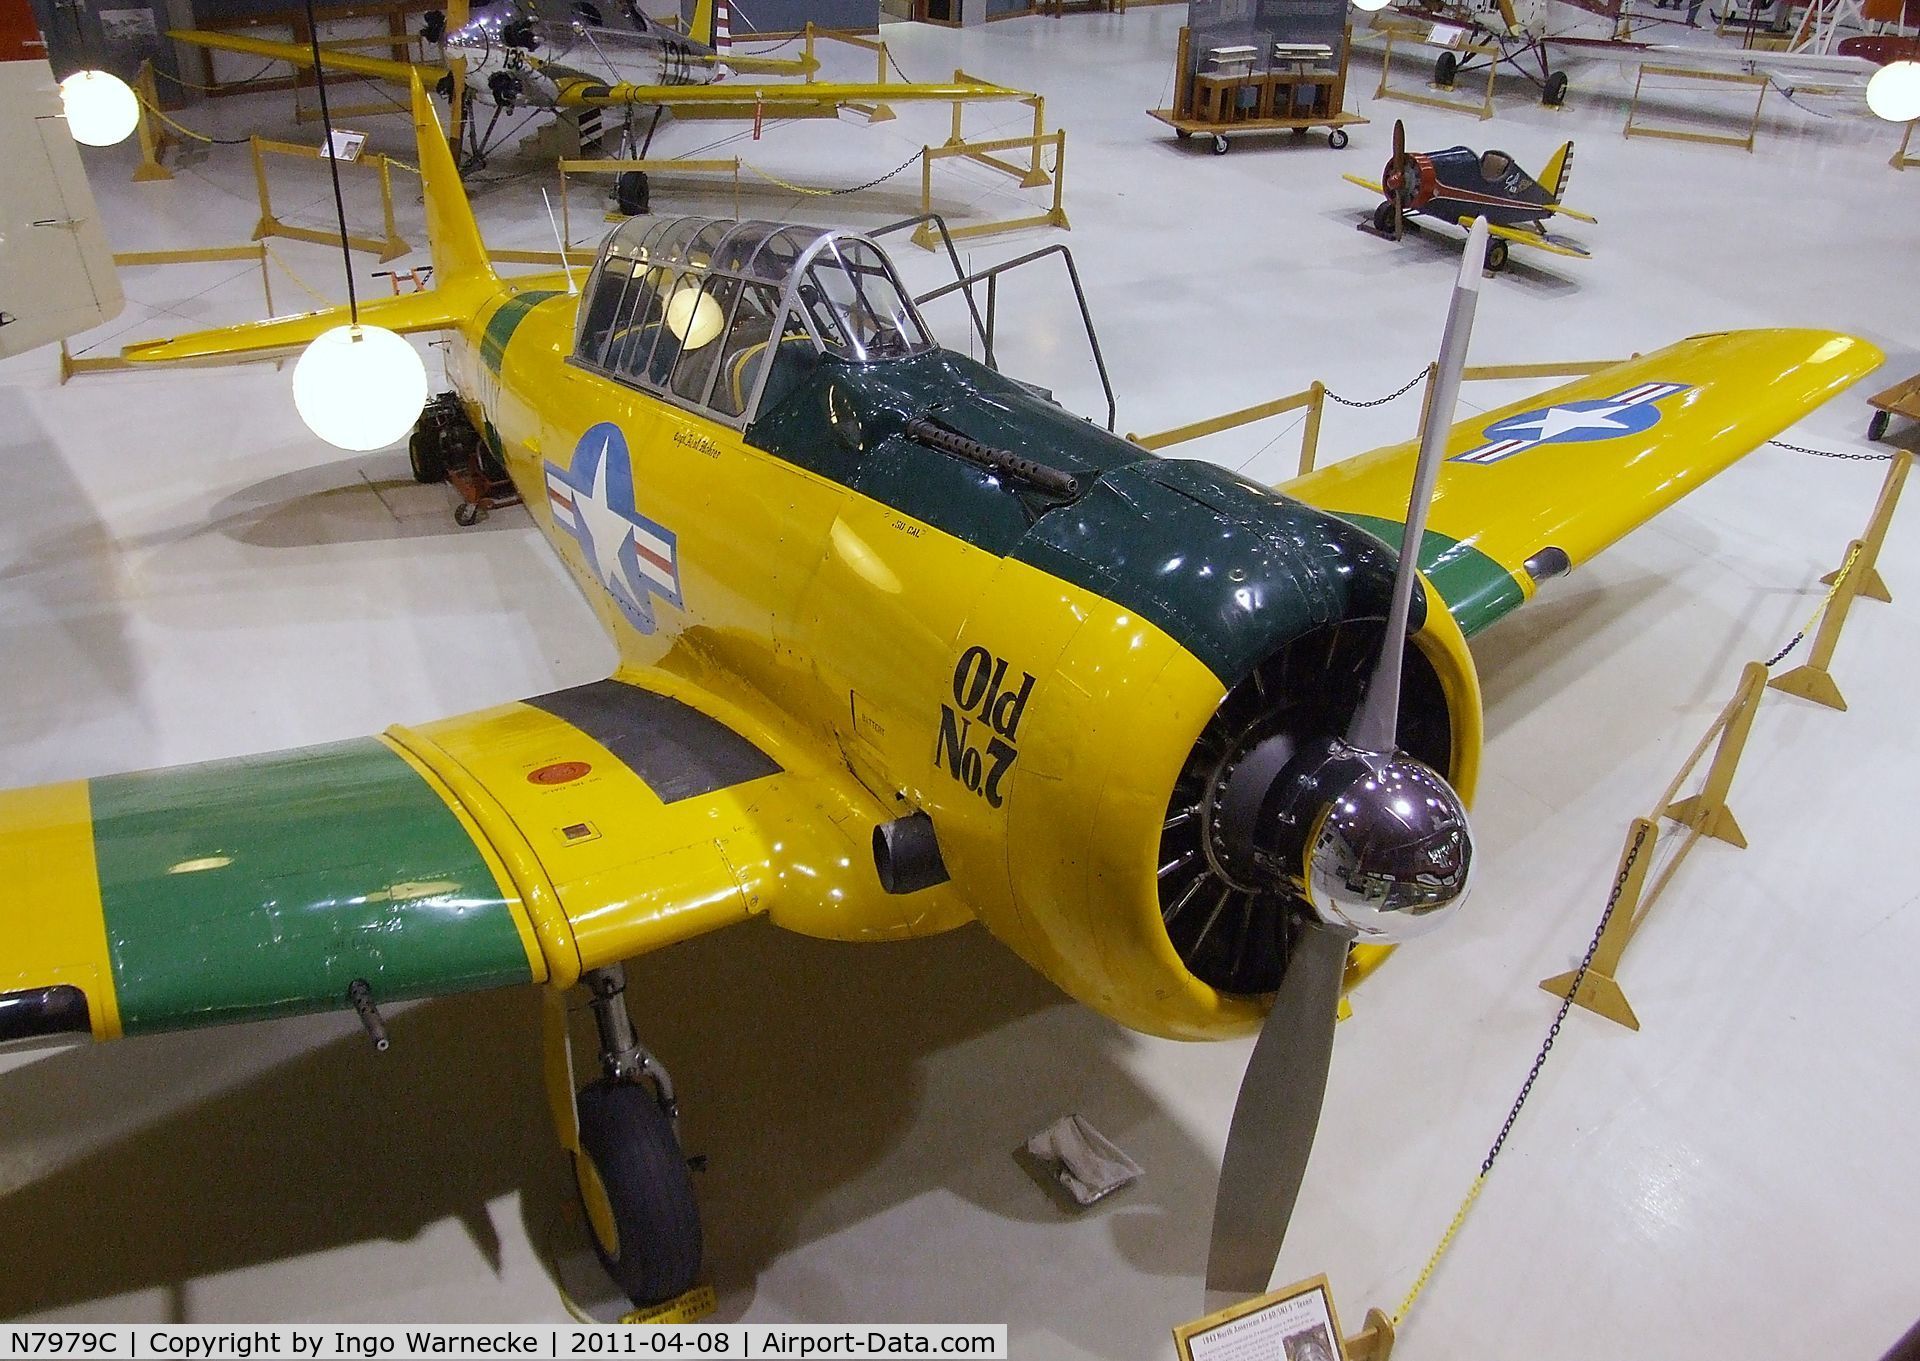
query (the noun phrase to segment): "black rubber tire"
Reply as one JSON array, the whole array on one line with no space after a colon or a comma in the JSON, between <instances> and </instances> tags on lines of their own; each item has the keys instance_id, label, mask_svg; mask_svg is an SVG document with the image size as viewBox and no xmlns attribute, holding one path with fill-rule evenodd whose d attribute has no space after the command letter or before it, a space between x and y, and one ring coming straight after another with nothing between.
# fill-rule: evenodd
<instances>
[{"instance_id":1,"label":"black rubber tire","mask_svg":"<svg viewBox=\"0 0 1920 1361\"><path fill-rule=\"evenodd\" d=\"M408 441L408 453L411 472L415 481L424 484L433 484L445 481L447 477L447 469L443 452L437 440L425 429L417 425Z\"/></svg>"},{"instance_id":2,"label":"black rubber tire","mask_svg":"<svg viewBox=\"0 0 1920 1361\"><path fill-rule=\"evenodd\" d=\"M1229 141L1224 135L1216 133L1212 137L1211 151L1214 155L1225 155L1229 148Z\"/></svg>"},{"instance_id":3,"label":"black rubber tire","mask_svg":"<svg viewBox=\"0 0 1920 1361\"><path fill-rule=\"evenodd\" d=\"M702 1257L702 1234L691 1174L670 1122L648 1086L599 1080L578 1093L581 1148L591 1159L605 1187L619 1235L618 1253L610 1255L592 1233L595 1249L610 1276L637 1306L648 1306L674 1299L696 1285Z\"/></svg>"},{"instance_id":4,"label":"black rubber tire","mask_svg":"<svg viewBox=\"0 0 1920 1361\"><path fill-rule=\"evenodd\" d=\"M1564 105L1569 83L1568 77L1564 71L1553 71L1547 76L1542 95L1542 102L1544 106L1558 108Z\"/></svg>"},{"instance_id":5,"label":"black rubber tire","mask_svg":"<svg viewBox=\"0 0 1920 1361\"><path fill-rule=\"evenodd\" d=\"M1436 60L1434 83L1442 89L1453 89L1458 67L1458 59L1453 52L1442 52Z\"/></svg>"},{"instance_id":6,"label":"black rubber tire","mask_svg":"<svg viewBox=\"0 0 1920 1361\"><path fill-rule=\"evenodd\" d=\"M1501 272L1507 265L1509 257L1509 247L1507 242L1499 238L1493 238L1487 243L1485 267L1489 272L1496 273Z\"/></svg>"},{"instance_id":7,"label":"black rubber tire","mask_svg":"<svg viewBox=\"0 0 1920 1361\"><path fill-rule=\"evenodd\" d=\"M1336 128L1330 130L1328 136L1329 145L1332 149L1339 150L1345 149L1350 144L1350 136L1345 128Z\"/></svg>"},{"instance_id":8,"label":"black rubber tire","mask_svg":"<svg viewBox=\"0 0 1920 1361\"><path fill-rule=\"evenodd\" d=\"M1373 213L1372 222L1373 228L1378 232L1384 235L1391 235L1393 228L1393 205L1390 201L1384 200L1376 206Z\"/></svg>"},{"instance_id":9,"label":"black rubber tire","mask_svg":"<svg viewBox=\"0 0 1920 1361\"><path fill-rule=\"evenodd\" d=\"M647 214L650 207L650 185L646 172L629 170L618 174L615 184L615 200L617 209L622 215L630 217Z\"/></svg>"},{"instance_id":10,"label":"black rubber tire","mask_svg":"<svg viewBox=\"0 0 1920 1361\"><path fill-rule=\"evenodd\" d=\"M471 527L485 517L486 512L482 506L472 502L463 501L455 507L454 514L455 523L463 527Z\"/></svg>"},{"instance_id":11,"label":"black rubber tire","mask_svg":"<svg viewBox=\"0 0 1920 1361\"><path fill-rule=\"evenodd\" d=\"M1182 141L1188 140L1192 134L1190 129L1179 128L1175 127L1175 133L1176 139Z\"/></svg>"},{"instance_id":12,"label":"black rubber tire","mask_svg":"<svg viewBox=\"0 0 1920 1361\"><path fill-rule=\"evenodd\" d=\"M1890 413L1885 411L1877 411L1870 419L1867 429L1867 439L1871 441L1879 441L1885 436L1890 424Z\"/></svg>"}]
</instances>

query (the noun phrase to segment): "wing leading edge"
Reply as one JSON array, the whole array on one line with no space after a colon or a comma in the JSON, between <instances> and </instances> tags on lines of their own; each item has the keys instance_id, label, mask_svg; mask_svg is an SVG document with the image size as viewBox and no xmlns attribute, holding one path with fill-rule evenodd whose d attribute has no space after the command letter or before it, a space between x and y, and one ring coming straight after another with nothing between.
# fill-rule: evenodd
<instances>
[{"instance_id":1,"label":"wing leading edge","mask_svg":"<svg viewBox=\"0 0 1920 1361\"><path fill-rule=\"evenodd\" d=\"M790 768L761 741L671 693L626 676L431 724L303 750L0 793L0 870L11 890L0 898L0 1041L86 1032L99 1038L345 1007L358 981L378 1003L533 981L564 987L590 970L765 912L794 929L851 938L888 933L842 894L831 865L858 866L867 825L837 785Z\"/></svg>"},{"instance_id":2,"label":"wing leading edge","mask_svg":"<svg viewBox=\"0 0 1920 1361\"><path fill-rule=\"evenodd\" d=\"M1582 563L1876 368L1885 358L1875 346L1851 336L1815 330L1755 330L1698 336L1452 426L1421 552L1421 568L1469 637L1532 597L1537 578ZM1278 488L1398 543L1417 447L1416 441L1375 450L1317 470Z\"/></svg>"}]
</instances>

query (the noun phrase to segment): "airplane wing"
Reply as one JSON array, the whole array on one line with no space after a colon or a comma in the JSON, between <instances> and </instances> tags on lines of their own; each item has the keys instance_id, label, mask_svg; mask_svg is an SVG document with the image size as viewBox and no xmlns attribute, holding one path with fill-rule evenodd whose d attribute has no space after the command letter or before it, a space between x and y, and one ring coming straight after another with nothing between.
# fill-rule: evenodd
<instances>
[{"instance_id":1,"label":"airplane wing","mask_svg":"<svg viewBox=\"0 0 1920 1361\"><path fill-rule=\"evenodd\" d=\"M0 59L0 165L6 166L6 192L0 195L0 359L84 331L119 314L124 302L111 252L75 142L66 123L57 83L46 59Z\"/></svg>"},{"instance_id":2,"label":"airplane wing","mask_svg":"<svg viewBox=\"0 0 1920 1361\"><path fill-rule=\"evenodd\" d=\"M167 37L195 46L285 62L303 69L313 69L313 56L309 45L260 39L232 33L191 30L169 30ZM428 63L416 64L360 55L322 47L319 64L327 70L392 81L405 86L418 74L429 90L447 71L447 66Z\"/></svg>"},{"instance_id":3,"label":"airplane wing","mask_svg":"<svg viewBox=\"0 0 1920 1361\"><path fill-rule=\"evenodd\" d=\"M552 63L542 67L558 88L554 103L563 107L663 106L670 108L753 108L757 101L774 110L784 107L832 108L848 105L912 101L937 102L1028 99L1031 92L980 82L965 81L928 84L860 82L777 81L755 82L736 80L711 84L652 84L612 83L587 77ZM309 46L218 32L178 30L167 35L192 45L281 61L307 70L314 64ZM323 48L320 64L328 70L408 84L416 74L429 89L448 71L443 65L406 63Z\"/></svg>"},{"instance_id":4,"label":"airplane wing","mask_svg":"<svg viewBox=\"0 0 1920 1361\"><path fill-rule=\"evenodd\" d=\"M1885 357L1873 345L1849 336L1810 330L1752 330L1694 337L1536 396L1453 425L1419 556L1422 570L1469 637L1531 598L1539 580L1577 566L1877 367ZM1418 448L1416 440L1333 463L1280 486L1279 491L1339 515L1398 545Z\"/></svg>"},{"instance_id":5,"label":"airplane wing","mask_svg":"<svg viewBox=\"0 0 1920 1361\"><path fill-rule=\"evenodd\" d=\"M1591 251L1569 240L1542 232L1490 223L1488 229L1490 234L1518 244L1566 256L1580 258L1591 258ZM1464 228L1471 228L1473 219L1463 217L1458 223Z\"/></svg>"},{"instance_id":6,"label":"airplane wing","mask_svg":"<svg viewBox=\"0 0 1920 1361\"><path fill-rule=\"evenodd\" d=\"M871 103L1019 100L1033 98L1030 92L982 82L903 83L794 81L756 83L738 80L709 84L648 85L604 82L578 76L558 78L556 104L563 107L613 107L631 105L713 109L738 107L750 110L759 102L769 109L804 106L822 108Z\"/></svg>"},{"instance_id":7,"label":"airplane wing","mask_svg":"<svg viewBox=\"0 0 1920 1361\"><path fill-rule=\"evenodd\" d=\"M623 673L607 680L381 736L270 755L0 792L0 1040L89 1033L98 1038L344 1007L360 981L377 1003L532 981L566 986L588 970L762 913L814 934L883 934L837 907L835 865L872 861L842 824L863 829L836 780L800 769L792 753L675 683Z\"/></svg>"}]
</instances>

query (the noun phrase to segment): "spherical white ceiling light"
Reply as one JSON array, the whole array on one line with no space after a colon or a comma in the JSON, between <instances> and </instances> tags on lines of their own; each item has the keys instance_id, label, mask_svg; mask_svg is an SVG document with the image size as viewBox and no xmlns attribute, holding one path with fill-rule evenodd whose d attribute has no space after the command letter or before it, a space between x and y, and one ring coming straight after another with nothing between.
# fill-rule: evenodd
<instances>
[{"instance_id":1,"label":"spherical white ceiling light","mask_svg":"<svg viewBox=\"0 0 1920 1361\"><path fill-rule=\"evenodd\" d=\"M132 89L118 77L101 70L81 70L67 77L60 83L62 102L71 133L77 142L92 146L110 146L122 141L132 133L138 121L139 105Z\"/></svg>"},{"instance_id":2,"label":"spherical white ceiling light","mask_svg":"<svg viewBox=\"0 0 1920 1361\"><path fill-rule=\"evenodd\" d=\"M687 350L699 349L717 337L724 323L721 309L717 302L696 283L688 282L682 284L669 298L665 311L665 323Z\"/></svg>"},{"instance_id":3,"label":"spherical white ceiling light","mask_svg":"<svg viewBox=\"0 0 1920 1361\"><path fill-rule=\"evenodd\" d=\"M1920 61L1903 60L1890 63L1879 70L1869 80L1866 91L1866 100L1871 111L1880 118L1894 122L1908 122L1920 117Z\"/></svg>"},{"instance_id":4,"label":"spherical white ceiling light","mask_svg":"<svg viewBox=\"0 0 1920 1361\"><path fill-rule=\"evenodd\" d=\"M309 428L328 443L349 451L369 451L391 445L406 435L422 412L428 395L424 364L414 346L394 332L378 326L351 323L324 332L308 345L297 361L291 380L296 407Z\"/></svg>"},{"instance_id":5,"label":"spherical white ceiling light","mask_svg":"<svg viewBox=\"0 0 1920 1361\"><path fill-rule=\"evenodd\" d=\"M1364 11L1371 12L1378 11L1386 7L1390 0L1353 0L1355 7Z\"/></svg>"}]
</instances>

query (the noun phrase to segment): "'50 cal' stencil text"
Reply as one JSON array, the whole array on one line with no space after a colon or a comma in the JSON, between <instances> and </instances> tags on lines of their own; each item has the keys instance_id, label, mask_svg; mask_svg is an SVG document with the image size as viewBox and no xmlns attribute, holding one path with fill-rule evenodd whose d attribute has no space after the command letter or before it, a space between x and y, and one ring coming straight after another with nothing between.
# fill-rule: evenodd
<instances>
[{"instance_id":1,"label":"'50 cal' stencil text","mask_svg":"<svg viewBox=\"0 0 1920 1361\"><path fill-rule=\"evenodd\" d=\"M963 652L952 675L953 704L943 703L934 763L997 809L1004 801L1004 780L1017 757L1017 737L1024 710L1036 681L1034 675L1021 671L1010 673L1009 663L977 644Z\"/></svg>"}]
</instances>

